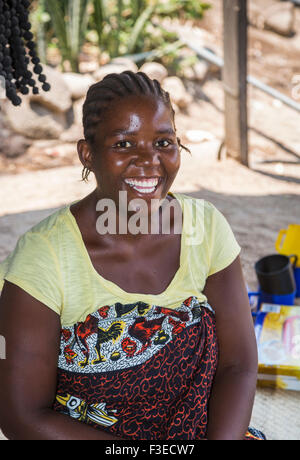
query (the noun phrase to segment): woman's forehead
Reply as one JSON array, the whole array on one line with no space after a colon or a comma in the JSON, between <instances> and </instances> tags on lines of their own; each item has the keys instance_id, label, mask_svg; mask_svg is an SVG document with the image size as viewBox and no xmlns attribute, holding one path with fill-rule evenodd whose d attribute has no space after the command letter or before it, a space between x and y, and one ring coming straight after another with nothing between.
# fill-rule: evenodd
<instances>
[{"instance_id":1,"label":"woman's forehead","mask_svg":"<svg viewBox=\"0 0 300 460\"><path fill-rule=\"evenodd\" d=\"M135 95L112 101L111 108L112 109L108 111L113 113L109 114L114 116L108 118L118 119L126 117L130 118L134 113L136 117L146 116L151 118L166 117L171 116L171 112L169 107L165 103L162 99L153 96Z\"/></svg>"},{"instance_id":2,"label":"woman's forehead","mask_svg":"<svg viewBox=\"0 0 300 460\"><path fill-rule=\"evenodd\" d=\"M137 96L132 97L128 97L113 101L110 107L107 108L103 122L105 125L105 131L116 131L116 135L120 131L136 131L140 129L147 128L156 127L162 124L167 127L174 127L172 112L165 102L159 99L153 97Z\"/></svg>"}]
</instances>

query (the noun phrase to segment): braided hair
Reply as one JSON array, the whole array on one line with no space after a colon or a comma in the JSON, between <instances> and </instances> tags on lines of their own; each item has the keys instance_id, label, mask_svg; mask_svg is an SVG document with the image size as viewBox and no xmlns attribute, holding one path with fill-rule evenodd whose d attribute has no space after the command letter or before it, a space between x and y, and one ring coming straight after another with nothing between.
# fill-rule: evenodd
<instances>
[{"instance_id":1,"label":"braided hair","mask_svg":"<svg viewBox=\"0 0 300 460\"><path fill-rule=\"evenodd\" d=\"M159 82L155 79L151 79L143 72L124 71L121 73L113 73L106 75L100 82L93 84L89 89L83 107L83 126L85 139L92 147L94 144L97 126L104 118L106 109L108 109L111 101L133 95L151 96L164 102L170 110L174 123L175 121L175 112L171 103L169 93L163 90ZM90 171L85 167L82 172L82 179L86 181ZM191 153L189 149L183 146L180 142L179 138L177 138L180 147Z\"/></svg>"},{"instance_id":2,"label":"braided hair","mask_svg":"<svg viewBox=\"0 0 300 460\"><path fill-rule=\"evenodd\" d=\"M35 45L32 32L30 31L31 25L28 19L29 14L28 9L30 5L30 0L0 0L0 77L4 77L6 94L7 98L16 106L21 104L22 100L16 93L19 92L24 95L29 93L29 87L32 87L32 94L38 94L39 90L33 77L33 73L27 69L31 61L34 66L32 71L38 76L38 80L42 83L42 88L45 92L50 90L50 86L46 81L46 76L42 73L43 69L40 64L40 60L36 52Z\"/></svg>"}]
</instances>

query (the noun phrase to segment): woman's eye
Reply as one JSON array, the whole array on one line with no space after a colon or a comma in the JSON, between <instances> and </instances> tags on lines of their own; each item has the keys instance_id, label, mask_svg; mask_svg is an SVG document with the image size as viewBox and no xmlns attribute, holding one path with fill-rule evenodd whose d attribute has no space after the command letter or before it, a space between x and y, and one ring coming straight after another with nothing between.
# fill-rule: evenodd
<instances>
[{"instance_id":1,"label":"woman's eye","mask_svg":"<svg viewBox=\"0 0 300 460\"><path fill-rule=\"evenodd\" d=\"M132 144L128 141L120 141L114 145L117 147L124 148L130 147L129 146Z\"/></svg>"},{"instance_id":2,"label":"woman's eye","mask_svg":"<svg viewBox=\"0 0 300 460\"><path fill-rule=\"evenodd\" d=\"M171 143L170 141L166 139L162 139L162 140L157 141L157 143L159 146L160 147L167 147L172 144Z\"/></svg>"}]
</instances>

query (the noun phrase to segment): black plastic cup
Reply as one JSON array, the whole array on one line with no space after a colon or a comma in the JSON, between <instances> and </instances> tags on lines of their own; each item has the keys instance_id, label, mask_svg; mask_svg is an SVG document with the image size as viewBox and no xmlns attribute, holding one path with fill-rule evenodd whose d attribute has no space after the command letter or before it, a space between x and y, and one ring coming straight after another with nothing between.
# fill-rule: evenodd
<instances>
[{"instance_id":1,"label":"black plastic cup","mask_svg":"<svg viewBox=\"0 0 300 460\"><path fill-rule=\"evenodd\" d=\"M296 289L296 284L294 274L294 266L297 261L297 256L292 255L288 256L277 254L266 256L256 262L255 267L256 274L261 290L267 294L280 295L292 294ZM295 259L292 265L291 258Z\"/></svg>"}]
</instances>

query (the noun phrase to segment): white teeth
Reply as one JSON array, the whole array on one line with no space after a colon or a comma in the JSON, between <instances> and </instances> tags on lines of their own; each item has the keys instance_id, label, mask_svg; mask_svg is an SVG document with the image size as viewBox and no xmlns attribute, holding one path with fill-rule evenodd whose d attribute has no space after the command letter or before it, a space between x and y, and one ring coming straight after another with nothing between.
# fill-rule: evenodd
<instances>
[{"instance_id":1,"label":"white teeth","mask_svg":"<svg viewBox=\"0 0 300 460\"><path fill-rule=\"evenodd\" d=\"M134 186L132 186L134 189L141 193L152 193L155 189L155 187L149 188L151 187L145 188L147 189L138 188Z\"/></svg>"},{"instance_id":2,"label":"white teeth","mask_svg":"<svg viewBox=\"0 0 300 460\"><path fill-rule=\"evenodd\" d=\"M158 179L156 177L155 179L151 179L139 181L134 179L125 179L125 182L130 185L133 186L145 188L151 188L152 190L153 186L155 188L158 183Z\"/></svg>"}]
</instances>

